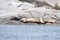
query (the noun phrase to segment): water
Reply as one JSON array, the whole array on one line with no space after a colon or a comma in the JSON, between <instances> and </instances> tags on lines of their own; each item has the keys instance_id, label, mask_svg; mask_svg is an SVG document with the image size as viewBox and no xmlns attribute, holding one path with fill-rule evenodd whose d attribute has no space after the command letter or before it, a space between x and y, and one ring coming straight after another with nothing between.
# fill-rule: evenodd
<instances>
[{"instance_id":1,"label":"water","mask_svg":"<svg viewBox=\"0 0 60 40\"><path fill-rule=\"evenodd\" d=\"M46 26L34 25L0 25L0 40L60 40L60 27L58 26Z\"/></svg>"}]
</instances>

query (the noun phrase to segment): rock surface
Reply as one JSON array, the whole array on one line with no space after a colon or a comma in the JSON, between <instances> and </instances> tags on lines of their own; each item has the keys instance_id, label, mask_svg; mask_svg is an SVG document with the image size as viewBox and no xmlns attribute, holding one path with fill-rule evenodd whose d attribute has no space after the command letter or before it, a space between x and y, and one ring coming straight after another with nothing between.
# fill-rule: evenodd
<instances>
[{"instance_id":1,"label":"rock surface","mask_svg":"<svg viewBox=\"0 0 60 40\"><path fill-rule=\"evenodd\" d=\"M54 8L56 1L57 1L60 8L60 0L43 0L45 1L49 4L53 6Z\"/></svg>"},{"instance_id":2,"label":"rock surface","mask_svg":"<svg viewBox=\"0 0 60 40\"><path fill-rule=\"evenodd\" d=\"M49 8L49 5L48 8L45 6L44 7L35 7L35 5L27 2L21 2L21 1L13 1L13 0L0 0L0 21L2 21L2 22L0 22L0 23L2 23L2 24L10 23L13 22L12 20L10 20L12 17L16 17L20 19L20 18L35 18L35 19L40 19L42 16L43 20L48 20L48 19L55 19L55 20L59 20L60 21L60 10L51 9L51 8ZM16 22L14 21L16 24L18 23L18 24L20 24L17 20ZM48 2L48 1L45 1L50 4L50 1ZM3 20L7 20L7 21L3 21ZM9 19L7 20L7 19ZM9 21L8 20L9 20ZM4 22L5 22L5 23ZM14 23L13 24L14 24Z\"/></svg>"}]
</instances>

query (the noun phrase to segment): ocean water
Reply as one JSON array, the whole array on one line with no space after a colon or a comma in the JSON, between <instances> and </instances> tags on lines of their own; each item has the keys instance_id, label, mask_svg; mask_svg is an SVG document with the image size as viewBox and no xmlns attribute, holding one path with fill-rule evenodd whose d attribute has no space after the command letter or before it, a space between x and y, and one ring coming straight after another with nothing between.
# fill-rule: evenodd
<instances>
[{"instance_id":1,"label":"ocean water","mask_svg":"<svg viewBox=\"0 0 60 40\"><path fill-rule=\"evenodd\" d=\"M46 26L40 25L42 26L38 25L0 25L0 40L60 40L60 26Z\"/></svg>"}]
</instances>

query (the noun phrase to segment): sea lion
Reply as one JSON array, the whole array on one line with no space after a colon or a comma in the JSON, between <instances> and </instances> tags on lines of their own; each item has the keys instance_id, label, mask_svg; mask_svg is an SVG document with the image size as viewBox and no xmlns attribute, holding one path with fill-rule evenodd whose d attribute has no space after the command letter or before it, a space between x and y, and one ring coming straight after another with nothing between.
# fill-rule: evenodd
<instances>
[{"instance_id":1,"label":"sea lion","mask_svg":"<svg viewBox=\"0 0 60 40\"><path fill-rule=\"evenodd\" d=\"M44 21L42 17L39 19L40 23L44 24Z\"/></svg>"},{"instance_id":2,"label":"sea lion","mask_svg":"<svg viewBox=\"0 0 60 40\"><path fill-rule=\"evenodd\" d=\"M27 22L27 18L23 18L19 21L22 22L26 23Z\"/></svg>"},{"instance_id":3,"label":"sea lion","mask_svg":"<svg viewBox=\"0 0 60 40\"><path fill-rule=\"evenodd\" d=\"M48 23L56 23L56 20L54 19L48 19L50 20L46 20L43 22Z\"/></svg>"},{"instance_id":4,"label":"sea lion","mask_svg":"<svg viewBox=\"0 0 60 40\"><path fill-rule=\"evenodd\" d=\"M19 21L26 23L38 23L39 21L33 18L23 18Z\"/></svg>"},{"instance_id":5,"label":"sea lion","mask_svg":"<svg viewBox=\"0 0 60 40\"><path fill-rule=\"evenodd\" d=\"M23 18L19 21L26 23L36 23L41 24L39 23L44 23L44 20L43 22L42 18L39 20L32 18Z\"/></svg>"}]
</instances>

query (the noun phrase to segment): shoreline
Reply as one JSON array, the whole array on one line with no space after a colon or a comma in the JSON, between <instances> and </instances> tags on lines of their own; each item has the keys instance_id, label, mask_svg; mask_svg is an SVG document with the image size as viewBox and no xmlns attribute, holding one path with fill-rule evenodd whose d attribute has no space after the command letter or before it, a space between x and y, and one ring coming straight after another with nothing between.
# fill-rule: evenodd
<instances>
[{"instance_id":1,"label":"shoreline","mask_svg":"<svg viewBox=\"0 0 60 40\"><path fill-rule=\"evenodd\" d=\"M31 23L24 23L19 21L11 20L1 20L0 18L0 25L41 25L45 26L43 25L52 26L59 26L60 25L60 21L59 23L49 23L43 24Z\"/></svg>"},{"instance_id":2,"label":"shoreline","mask_svg":"<svg viewBox=\"0 0 60 40\"><path fill-rule=\"evenodd\" d=\"M22 24L23 26L24 24L32 25L35 24L35 25L59 25L60 24L60 10L56 10L51 8L50 6L46 4L46 6L44 5L40 7L35 7L35 5L31 3L28 3L28 2L21 2L20 0L18 3L17 1L8 1L8 0L5 1L1 0L0 2L2 3L0 4L0 25L5 25L6 24L6 25L19 25ZM58 22L54 24L54 23L47 23L47 24L36 24L36 23L22 23L20 21L21 18L33 18L33 19L37 19L40 20L41 17L43 18L43 20L53 19L58 21L59 20L59 22ZM14 21L14 20L10 20L12 18L14 19L14 17L17 17L18 20L17 21ZM39 4L42 5L42 4ZM19 20L19 21L18 21ZM40 21L39 21L40 22Z\"/></svg>"}]
</instances>

